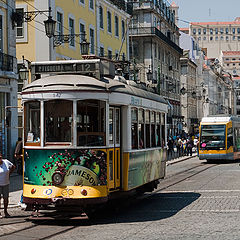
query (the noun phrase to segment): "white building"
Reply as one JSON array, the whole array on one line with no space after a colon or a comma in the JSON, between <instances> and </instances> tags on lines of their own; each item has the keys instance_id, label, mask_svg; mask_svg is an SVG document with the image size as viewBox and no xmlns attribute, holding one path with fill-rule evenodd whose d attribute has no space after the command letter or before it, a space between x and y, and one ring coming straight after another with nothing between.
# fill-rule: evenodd
<instances>
[{"instance_id":1,"label":"white building","mask_svg":"<svg viewBox=\"0 0 240 240\"><path fill-rule=\"evenodd\" d=\"M18 135L17 126L18 126L17 119L17 69L16 52L15 31L12 27L11 15L15 8L15 1L7 1L7 5L3 0L0 4L0 105L1 109L0 114L0 150L4 157L7 157L8 159L12 159L13 153Z\"/></svg>"},{"instance_id":2,"label":"white building","mask_svg":"<svg viewBox=\"0 0 240 240\"><path fill-rule=\"evenodd\" d=\"M189 34L195 38L199 42L199 46L204 50L207 57L210 58L218 58L221 51L240 51L240 21L237 17L234 21L228 22L194 22L190 23L189 30Z\"/></svg>"},{"instance_id":3,"label":"white building","mask_svg":"<svg viewBox=\"0 0 240 240\"><path fill-rule=\"evenodd\" d=\"M236 76L240 76L240 51L221 51L219 59L220 64L222 65L224 70L229 73L233 76L238 77Z\"/></svg>"}]
</instances>

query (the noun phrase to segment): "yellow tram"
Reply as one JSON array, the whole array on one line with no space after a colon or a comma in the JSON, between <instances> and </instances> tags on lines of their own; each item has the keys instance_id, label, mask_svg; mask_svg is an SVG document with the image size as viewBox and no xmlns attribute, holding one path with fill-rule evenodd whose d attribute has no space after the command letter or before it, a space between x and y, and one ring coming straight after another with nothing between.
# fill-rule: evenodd
<instances>
[{"instance_id":1,"label":"yellow tram","mask_svg":"<svg viewBox=\"0 0 240 240\"><path fill-rule=\"evenodd\" d=\"M134 81L127 81L119 76L114 76L115 70L111 71L111 66L99 60L78 60L32 63L32 78L36 77L40 79L34 81L23 89L22 98L24 109L24 172L23 201L29 209L47 209L65 205L84 209L95 204L100 204L107 201L118 194L129 192L134 190L151 191L156 187L160 179L164 178L166 163L166 124L167 102L160 96L141 88Z\"/></svg>"},{"instance_id":2,"label":"yellow tram","mask_svg":"<svg viewBox=\"0 0 240 240\"><path fill-rule=\"evenodd\" d=\"M199 159L205 159L209 161L214 160L234 160L240 158L240 118L236 116L225 116L218 115L214 116L211 116L203 118L200 124L199 138Z\"/></svg>"}]
</instances>

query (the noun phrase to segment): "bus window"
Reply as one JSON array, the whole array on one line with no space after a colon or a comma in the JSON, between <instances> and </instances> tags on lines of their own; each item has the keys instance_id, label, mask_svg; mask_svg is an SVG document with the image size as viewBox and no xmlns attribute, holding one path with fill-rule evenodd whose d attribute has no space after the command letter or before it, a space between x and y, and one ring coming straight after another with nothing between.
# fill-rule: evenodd
<instances>
[{"instance_id":1,"label":"bus window","mask_svg":"<svg viewBox=\"0 0 240 240\"><path fill-rule=\"evenodd\" d=\"M138 147L138 137L137 122L138 112L136 108L132 108L131 113L131 125L132 141L132 149L137 149Z\"/></svg>"},{"instance_id":2,"label":"bus window","mask_svg":"<svg viewBox=\"0 0 240 240\"><path fill-rule=\"evenodd\" d=\"M97 100L82 100L77 102L77 145L80 146L104 146L105 144L105 102L104 102Z\"/></svg>"},{"instance_id":3,"label":"bus window","mask_svg":"<svg viewBox=\"0 0 240 240\"><path fill-rule=\"evenodd\" d=\"M52 100L45 102L44 107L45 129L45 141L48 142L71 142L72 136L72 116L73 106L72 101L64 100Z\"/></svg>"},{"instance_id":4,"label":"bus window","mask_svg":"<svg viewBox=\"0 0 240 240\"><path fill-rule=\"evenodd\" d=\"M200 145L200 149L205 150L218 150L225 149L225 125L202 125L201 128Z\"/></svg>"},{"instance_id":5,"label":"bus window","mask_svg":"<svg viewBox=\"0 0 240 240\"><path fill-rule=\"evenodd\" d=\"M227 149L229 149L229 147L233 146L233 129L232 128L228 128L227 131Z\"/></svg>"},{"instance_id":6,"label":"bus window","mask_svg":"<svg viewBox=\"0 0 240 240\"><path fill-rule=\"evenodd\" d=\"M36 101L32 102L26 102L25 105L26 112L25 119L25 142L30 143L40 143L40 102Z\"/></svg>"}]
</instances>

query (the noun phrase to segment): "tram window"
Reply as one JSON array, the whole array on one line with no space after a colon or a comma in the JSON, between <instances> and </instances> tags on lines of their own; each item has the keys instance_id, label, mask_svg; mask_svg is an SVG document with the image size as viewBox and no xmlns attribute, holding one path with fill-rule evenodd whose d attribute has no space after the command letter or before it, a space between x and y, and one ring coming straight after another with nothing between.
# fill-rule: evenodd
<instances>
[{"instance_id":1,"label":"tram window","mask_svg":"<svg viewBox=\"0 0 240 240\"><path fill-rule=\"evenodd\" d=\"M116 144L120 144L120 109L115 108L117 109L115 109L116 123Z\"/></svg>"},{"instance_id":2,"label":"tram window","mask_svg":"<svg viewBox=\"0 0 240 240\"><path fill-rule=\"evenodd\" d=\"M155 124L156 120L156 116L155 112L152 111L151 114L151 147L156 147L156 126Z\"/></svg>"},{"instance_id":3,"label":"tram window","mask_svg":"<svg viewBox=\"0 0 240 240\"><path fill-rule=\"evenodd\" d=\"M150 148L150 113L147 109L145 112L145 125L146 141L146 148Z\"/></svg>"},{"instance_id":4,"label":"tram window","mask_svg":"<svg viewBox=\"0 0 240 240\"><path fill-rule=\"evenodd\" d=\"M161 126L160 117L160 113L157 113L156 116L156 146L159 146L157 147L161 146Z\"/></svg>"},{"instance_id":5,"label":"tram window","mask_svg":"<svg viewBox=\"0 0 240 240\"><path fill-rule=\"evenodd\" d=\"M72 113L73 105L71 101L65 100L53 100L45 102L44 106L45 128L45 136L46 142L71 142L72 136Z\"/></svg>"},{"instance_id":6,"label":"tram window","mask_svg":"<svg viewBox=\"0 0 240 240\"><path fill-rule=\"evenodd\" d=\"M111 108L109 110L109 143L112 144L114 143L113 134L113 114L114 110L115 109Z\"/></svg>"},{"instance_id":7,"label":"tram window","mask_svg":"<svg viewBox=\"0 0 240 240\"><path fill-rule=\"evenodd\" d=\"M25 119L25 142L32 143L39 143L40 141L40 102L34 101L36 102L26 102L25 105L26 112Z\"/></svg>"},{"instance_id":8,"label":"tram window","mask_svg":"<svg viewBox=\"0 0 240 240\"><path fill-rule=\"evenodd\" d=\"M138 112L136 108L132 108L131 113L131 118L132 122L131 125L132 141L132 149L137 149L138 147L138 136L137 121L138 114L137 114Z\"/></svg>"},{"instance_id":9,"label":"tram window","mask_svg":"<svg viewBox=\"0 0 240 240\"><path fill-rule=\"evenodd\" d=\"M77 145L80 146L104 146L105 144L105 102L104 102L97 100L82 100L77 102Z\"/></svg>"},{"instance_id":10,"label":"tram window","mask_svg":"<svg viewBox=\"0 0 240 240\"><path fill-rule=\"evenodd\" d=\"M232 128L228 128L227 131L227 149L232 146L233 146L233 129Z\"/></svg>"},{"instance_id":11,"label":"tram window","mask_svg":"<svg viewBox=\"0 0 240 240\"><path fill-rule=\"evenodd\" d=\"M143 109L139 109L138 114L138 128L139 144L139 149L143 149L144 147L144 141L145 143L144 134L144 111Z\"/></svg>"},{"instance_id":12,"label":"tram window","mask_svg":"<svg viewBox=\"0 0 240 240\"><path fill-rule=\"evenodd\" d=\"M163 148L165 145L165 123L166 125L165 120L165 114L163 113L161 113L161 125L162 129L161 127L162 139L161 138L162 144L161 142Z\"/></svg>"}]
</instances>

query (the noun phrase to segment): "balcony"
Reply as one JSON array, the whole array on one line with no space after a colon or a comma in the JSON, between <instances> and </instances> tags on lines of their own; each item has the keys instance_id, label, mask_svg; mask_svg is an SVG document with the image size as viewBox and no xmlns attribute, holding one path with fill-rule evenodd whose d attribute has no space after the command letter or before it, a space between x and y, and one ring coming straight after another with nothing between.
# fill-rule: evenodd
<instances>
[{"instance_id":1,"label":"balcony","mask_svg":"<svg viewBox=\"0 0 240 240\"><path fill-rule=\"evenodd\" d=\"M0 52L0 71L6 71L13 72L14 70L13 66L14 58L13 56Z\"/></svg>"},{"instance_id":2,"label":"balcony","mask_svg":"<svg viewBox=\"0 0 240 240\"><path fill-rule=\"evenodd\" d=\"M133 10L132 5L131 3L127 3L123 0L111 0L109 1L120 9L127 12L128 14L132 15Z\"/></svg>"},{"instance_id":3,"label":"balcony","mask_svg":"<svg viewBox=\"0 0 240 240\"><path fill-rule=\"evenodd\" d=\"M157 36L159 38L174 49L181 55L183 54L183 50L176 44L172 41L160 31L157 28L153 27L141 27L131 28L130 26L130 36L150 36L148 35Z\"/></svg>"}]
</instances>

